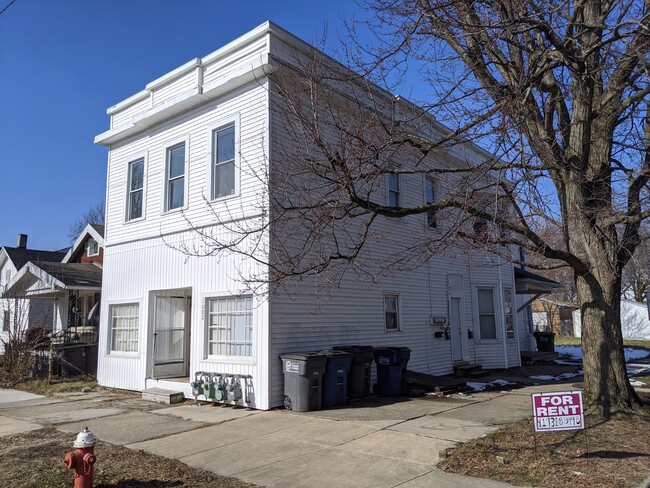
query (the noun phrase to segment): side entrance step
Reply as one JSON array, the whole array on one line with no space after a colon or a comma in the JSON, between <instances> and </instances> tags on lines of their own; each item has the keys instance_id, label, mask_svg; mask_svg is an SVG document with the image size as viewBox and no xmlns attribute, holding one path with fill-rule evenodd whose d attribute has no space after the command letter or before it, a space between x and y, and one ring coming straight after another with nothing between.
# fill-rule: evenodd
<instances>
[{"instance_id":1,"label":"side entrance step","mask_svg":"<svg viewBox=\"0 0 650 488\"><path fill-rule=\"evenodd\" d=\"M483 370L482 365L473 365L466 362L459 362L454 365L454 376L458 378L477 378L481 377L486 376L491 372L487 370Z\"/></svg>"},{"instance_id":2,"label":"side entrance step","mask_svg":"<svg viewBox=\"0 0 650 488\"><path fill-rule=\"evenodd\" d=\"M142 393L142 398L143 400L166 404L173 404L182 402L184 400L184 396L183 392L169 390L161 388L154 387L146 389Z\"/></svg>"},{"instance_id":3,"label":"side entrance step","mask_svg":"<svg viewBox=\"0 0 650 488\"><path fill-rule=\"evenodd\" d=\"M552 362L557 358L558 354L555 352L524 351L520 353L522 364L533 364L537 362Z\"/></svg>"}]
</instances>

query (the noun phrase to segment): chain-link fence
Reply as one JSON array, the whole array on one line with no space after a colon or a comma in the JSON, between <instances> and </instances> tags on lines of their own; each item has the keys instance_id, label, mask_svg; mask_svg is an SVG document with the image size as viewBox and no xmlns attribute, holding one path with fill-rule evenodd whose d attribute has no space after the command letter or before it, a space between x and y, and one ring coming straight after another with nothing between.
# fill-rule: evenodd
<instances>
[{"instance_id":1,"label":"chain-link fence","mask_svg":"<svg viewBox=\"0 0 650 488\"><path fill-rule=\"evenodd\" d=\"M80 376L95 377L97 369L98 349L98 343L84 344L63 344L53 345L49 348L38 349L33 351L34 359L32 374L37 377L49 378L54 377L63 377Z\"/></svg>"}]
</instances>

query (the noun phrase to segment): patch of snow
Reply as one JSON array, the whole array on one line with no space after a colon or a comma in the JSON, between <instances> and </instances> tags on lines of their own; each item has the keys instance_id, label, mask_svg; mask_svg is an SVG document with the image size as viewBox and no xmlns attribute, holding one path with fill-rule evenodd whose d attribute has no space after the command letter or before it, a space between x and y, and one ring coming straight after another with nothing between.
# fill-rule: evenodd
<instances>
[{"instance_id":1,"label":"patch of snow","mask_svg":"<svg viewBox=\"0 0 650 488\"><path fill-rule=\"evenodd\" d=\"M516 383L512 383L506 380L496 379L490 382L466 382L466 385L470 387L476 391L483 391L490 387L503 386L509 385L513 385Z\"/></svg>"},{"instance_id":2,"label":"patch of snow","mask_svg":"<svg viewBox=\"0 0 650 488\"><path fill-rule=\"evenodd\" d=\"M582 351L581 346L556 346L555 349L559 354L569 356L574 359L578 360L582 360ZM626 362L633 360L645 358L650 356L650 351L638 348L626 347L624 350ZM562 364L564 363L559 363L556 359L556 363Z\"/></svg>"},{"instance_id":3,"label":"patch of snow","mask_svg":"<svg viewBox=\"0 0 650 488\"><path fill-rule=\"evenodd\" d=\"M637 380L634 380L630 381L631 386L636 387L641 387L646 386L646 383Z\"/></svg>"},{"instance_id":4,"label":"patch of snow","mask_svg":"<svg viewBox=\"0 0 650 488\"><path fill-rule=\"evenodd\" d=\"M554 364L563 365L573 365L580 364L580 361L575 361L558 360L560 359L553 361L556 363Z\"/></svg>"},{"instance_id":5,"label":"patch of snow","mask_svg":"<svg viewBox=\"0 0 650 488\"><path fill-rule=\"evenodd\" d=\"M627 363L627 371L630 376L634 376L650 374L650 364L638 363Z\"/></svg>"},{"instance_id":6,"label":"patch of snow","mask_svg":"<svg viewBox=\"0 0 650 488\"><path fill-rule=\"evenodd\" d=\"M633 360L646 358L646 357L650 356L650 351L644 349L632 348L624 348L626 362Z\"/></svg>"},{"instance_id":7,"label":"patch of snow","mask_svg":"<svg viewBox=\"0 0 650 488\"><path fill-rule=\"evenodd\" d=\"M569 379L581 376L583 375L583 371L581 370L574 373L563 373L559 375L539 375L529 376L530 379L544 381L555 381Z\"/></svg>"}]
</instances>

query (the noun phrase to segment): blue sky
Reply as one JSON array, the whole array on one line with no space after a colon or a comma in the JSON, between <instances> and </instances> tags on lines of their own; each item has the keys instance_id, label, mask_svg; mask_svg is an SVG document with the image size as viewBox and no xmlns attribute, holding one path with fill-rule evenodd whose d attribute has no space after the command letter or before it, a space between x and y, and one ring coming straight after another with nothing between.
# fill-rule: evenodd
<instances>
[{"instance_id":1,"label":"blue sky","mask_svg":"<svg viewBox=\"0 0 650 488\"><path fill-rule=\"evenodd\" d=\"M29 234L28 248L57 249L68 246L68 227L89 208L104 201L107 149L93 144L94 136L108 129L107 108L142 89L149 82L195 57L204 56L267 20L271 20L305 40L315 41L327 30L329 42L335 48L338 34L344 34L343 19L355 13L355 4L349 0L309 1L256 1L226 2L211 0L16 0L0 17L0 245L15 246L17 233ZM9 4L11 0L0 0L0 10Z\"/></svg>"}]
</instances>

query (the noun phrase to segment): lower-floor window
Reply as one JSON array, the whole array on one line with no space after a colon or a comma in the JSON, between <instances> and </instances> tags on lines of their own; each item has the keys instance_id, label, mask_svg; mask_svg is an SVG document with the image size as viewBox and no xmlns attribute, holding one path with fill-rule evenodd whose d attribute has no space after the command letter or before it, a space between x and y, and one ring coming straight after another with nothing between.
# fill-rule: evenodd
<instances>
[{"instance_id":1,"label":"lower-floor window","mask_svg":"<svg viewBox=\"0 0 650 488\"><path fill-rule=\"evenodd\" d=\"M138 352L138 334L139 312L139 307L137 303L112 305L109 308L111 332L110 348L111 352Z\"/></svg>"},{"instance_id":2,"label":"lower-floor window","mask_svg":"<svg viewBox=\"0 0 650 488\"><path fill-rule=\"evenodd\" d=\"M209 356L236 356L251 357L253 344L253 298L249 296L240 297L208 298L207 350Z\"/></svg>"},{"instance_id":3,"label":"lower-floor window","mask_svg":"<svg viewBox=\"0 0 650 488\"><path fill-rule=\"evenodd\" d=\"M385 294L384 297L385 325L385 330L389 331L392 330L400 330L399 315L399 308L398 295Z\"/></svg>"},{"instance_id":4,"label":"lower-floor window","mask_svg":"<svg viewBox=\"0 0 650 488\"><path fill-rule=\"evenodd\" d=\"M4 312L3 310L3 318L2 331L5 332L9 332L10 330L10 318L11 314L9 310L5 310Z\"/></svg>"},{"instance_id":5,"label":"lower-floor window","mask_svg":"<svg viewBox=\"0 0 650 488\"><path fill-rule=\"evenodd\" d=\"M494 302L494 290L491 288L478 288L477 291L480 338L483 339L496 339L496 316Z\"/></svg>"}]
</instances>

